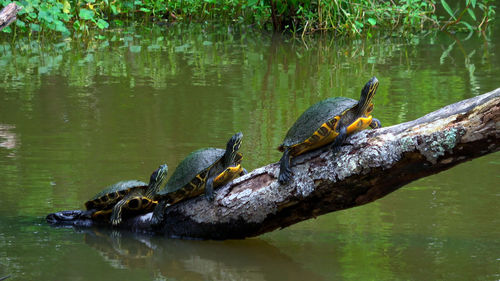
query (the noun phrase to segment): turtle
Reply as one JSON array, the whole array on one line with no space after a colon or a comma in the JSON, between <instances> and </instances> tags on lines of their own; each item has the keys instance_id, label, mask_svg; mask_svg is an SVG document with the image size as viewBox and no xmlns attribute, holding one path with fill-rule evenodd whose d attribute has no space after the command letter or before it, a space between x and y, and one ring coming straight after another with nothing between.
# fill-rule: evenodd
<instances>
[{"instance_id":1,"label":"turtle","mask_svg":"<svg viewBox=\"0 0 500 281\"><path fill-rule=\"evenodd\" d=\"M242 141L243 134L240 132L232 136L227 143L226 149L210 148L205 148L197 150L189 154L185 159L181 161L163 189L154 196L154 200L158 201L158 205L155 207L152 220L155 225L162 220L163 214L163 210L167 207L184 200L198 196L204 193L207 200L213 201L214 197L214 188L222 186L240 175L247 172L241 166L242 155L238 151Z\"/></svg>"},{"instance_id":2,"label":"turtle","mask_svg":"<svg viewBox=\"0 0 500 281\"><path fill-rule=\"evenodd\" d=\"M378 87L379 83L376 77L372 77L363 87L359 101L344 97L339 97L329 98L313 105L306 110L296 121L288 131L283 142L278 148L283 154L280 160L280 169L278 180L281 184L286 184L291 178L291 169L290 164L291 158L299 155L311 150L328 145L328 143L335 153L340 149L340 145L344 142L347 136L356 132L370 127L375 128L381 127L381 122L370 115L374 108L372 101Z\"/></svg>"},{"instance_id":3,"label":"turtle","mask_svg":"<svg viewBox=\"0 0 500 281\"><path fill-rule=\"evenodd\" d=\"M168 172L168 166L163 164L151 174L149 184L137 180L121 181L110 186L101 191L84 204L87 210L94 210L91 216L93 220L105 220L110 221L113 226L120 225L124 211L129 215L138 215L152 211L157 204L153 199L154 195L158 192Z\"/></svg>"}]
</instances>

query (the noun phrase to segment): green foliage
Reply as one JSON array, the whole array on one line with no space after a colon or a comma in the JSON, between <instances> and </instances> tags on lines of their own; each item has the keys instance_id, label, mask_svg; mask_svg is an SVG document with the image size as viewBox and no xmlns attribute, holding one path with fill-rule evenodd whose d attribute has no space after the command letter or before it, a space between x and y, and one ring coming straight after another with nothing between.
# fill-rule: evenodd
<instances>
[{"instance_id":1,"label":"green foliage","mask_svg":"<svg viewBox=\"0 0 500 281\"><path fill-rule=\"evenodd\" d=\"M16 2L23 7L14 28L22 32L37 32L61 34L68 37L71 33L68 27L78 34L88 35L90 29L106 29L110 26L121 26L130 21L145 23L153 21L195 21L199 22L208 21L249 24L266 29L271 28L277 31L284 31L302 35L322 31L330 31L338 35L366 35L370 37L372 32L379 29L388 30L394 35L409 34L413 32L434 29L452 29L456 31L478 30L483 32L490 21L494 19L495 11L494 0L462 0L450 6L446 0L412 0L396 0L392 1L376 0L324 0L310 1L288 0L137 0L111 1L81 0L77 1L63 0L22 0ZM450 17L449 21L438 15L439 7ZM0 0L0 6L4 6L12 1ZM3 32L11 32L12 28L6 28ZM465 9L459 6L465 4ZM467 20L462 16L467 15Z\"/></svg>"},{"instance_id":2,"label":"green foliage","mask_svg":"<svg viewBox=\"0 0 500 281\"><path fill-rule=\"evenodd\" d=\"M484 32L489 22L493 20L495 15L495 10L496 6L492 5L494 2L494 0L484 0L478 3L476 0L465 0L465 8L461 9L457 9L457 12L454 12L450 7L445 0L441 0L442 5L444 9L453 21L449 21L444 24L441 29L446 30L452 27L459 31L469 31L471 32L476 30L479 31ZM469 19L464 19L465 12L469 15ZM476 12L481 15L480 19L476 16ZM460 24L464 26L462 28L457 24ZM456 13L461 10L457 17Z\"/></svg>"}]
</instances>

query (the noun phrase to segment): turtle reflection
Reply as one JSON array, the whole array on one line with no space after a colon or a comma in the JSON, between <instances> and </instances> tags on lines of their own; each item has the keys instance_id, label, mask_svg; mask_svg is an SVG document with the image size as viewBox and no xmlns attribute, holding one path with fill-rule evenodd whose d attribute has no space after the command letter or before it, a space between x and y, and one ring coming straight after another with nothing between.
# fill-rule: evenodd
<instances>
[{"instance_id":1,"label":"turtle reflection","mask_svg":"<svg viewBox=\"0 0 500 281\"><path fill-rule=\"evenodd\" d=\"M154 273L155 277L162 277L168 279L191 280L269 280L273 279L296 280L310 279L315 280L322 280L322 277L309 270L303 268L289 257L281 253L279 249L260 239L252 239L233 241L197 241L166 239L162 237L154 237L133 233L107 230L87 229L85 233L85 242L98 251L105 261L115 268L142 268Z\"/></svg>"}]
</instances>

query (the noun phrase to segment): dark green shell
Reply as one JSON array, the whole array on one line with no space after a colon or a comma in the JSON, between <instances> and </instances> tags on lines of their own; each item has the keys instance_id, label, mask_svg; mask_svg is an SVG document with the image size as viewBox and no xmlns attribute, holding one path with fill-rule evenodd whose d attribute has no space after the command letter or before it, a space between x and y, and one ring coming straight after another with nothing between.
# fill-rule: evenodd
<instances>
[{"instance_id":1,"label":"dark green shell","mask_svg":"<svg viewBox=\"0 0 500 281\"><path fill-rule=\"evenodd\" d=\"M176 191L180 189L186 185L191 181L198 175L205 171L221 160L226 150L222 149L214 148L203 148L205 149L200 149L191 153L179 164L174 172L168 181L164 189L163 189L157 193L160 196Z\"/></svg>"},{"instance_id":2,"label":"dark green shell","mask_svg":"<svg viewBox=\"0 0 500 281\"><path fill-rule=\"evenodd\" d=\"M106 209L115 204L122 199L129 193L134 190L139 189L146 189L148 186L148 184L144 182L136 180L130 180L128 181L121 181L110 186L95 195L95 196L85 203L86 209L96 209L100 210L102 209Z\"/></svg>"},{"instance_id":3,"label":"dark green shell","mask_svg":"<svg viewBox=\"0 0 500 281\"><path fill-rule=\"evenodd\" d=\"M347 110L351 109L357 105L358 101L353 99L342 97L335 97L326 99L315 104L310 107L300 116L289 130L283 142L283 146L292 146L303 142L314 134L314 132L320 128L322 124L323 124L334 117L343 115Z\"/></svg>"}]
</instances>

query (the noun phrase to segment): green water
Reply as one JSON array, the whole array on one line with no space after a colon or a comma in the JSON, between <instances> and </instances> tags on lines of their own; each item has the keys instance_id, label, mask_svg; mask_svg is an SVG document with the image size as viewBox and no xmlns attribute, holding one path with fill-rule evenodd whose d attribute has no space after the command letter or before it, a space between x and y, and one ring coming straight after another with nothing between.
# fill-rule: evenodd
<instances>
[{"instance_id":1,"label":"green water","mask_svg":"<svg viewBox=\"0 0 500 281\"><path fill-rule=\"evenodd\" d=\"M281 155L276 149L289 127L306 107L330 96L358 97L362 86L371 76L377 76L381 84L375 99L374 115L386 126L414 119L448 104L500 88L500 27L492 31L487 41L474 35L469 38L444 34L406 41L397 38L344 41L317 37L304 43L243 28L191 25L174 25L146 31L133 28L111 32L102 38L49 42L29 41L23 38L0 43L0 242L0 277L10 274L11 280L500 280L500 207L499 202L500 154L496 153L461 165L440 174L419 180L371 204L330 214L255 238L239 241L185 241L98 230L52 228L43 221L46 213L83 207L83 203L104 187L120 180L131 179L147 180L150 173L162 163L167 163L171 171L189 152L202 147L224 147L228 138L238 130L244 133L243 151L245 168L250 170L278 160Z\"/></svg>"}]
</instances>

